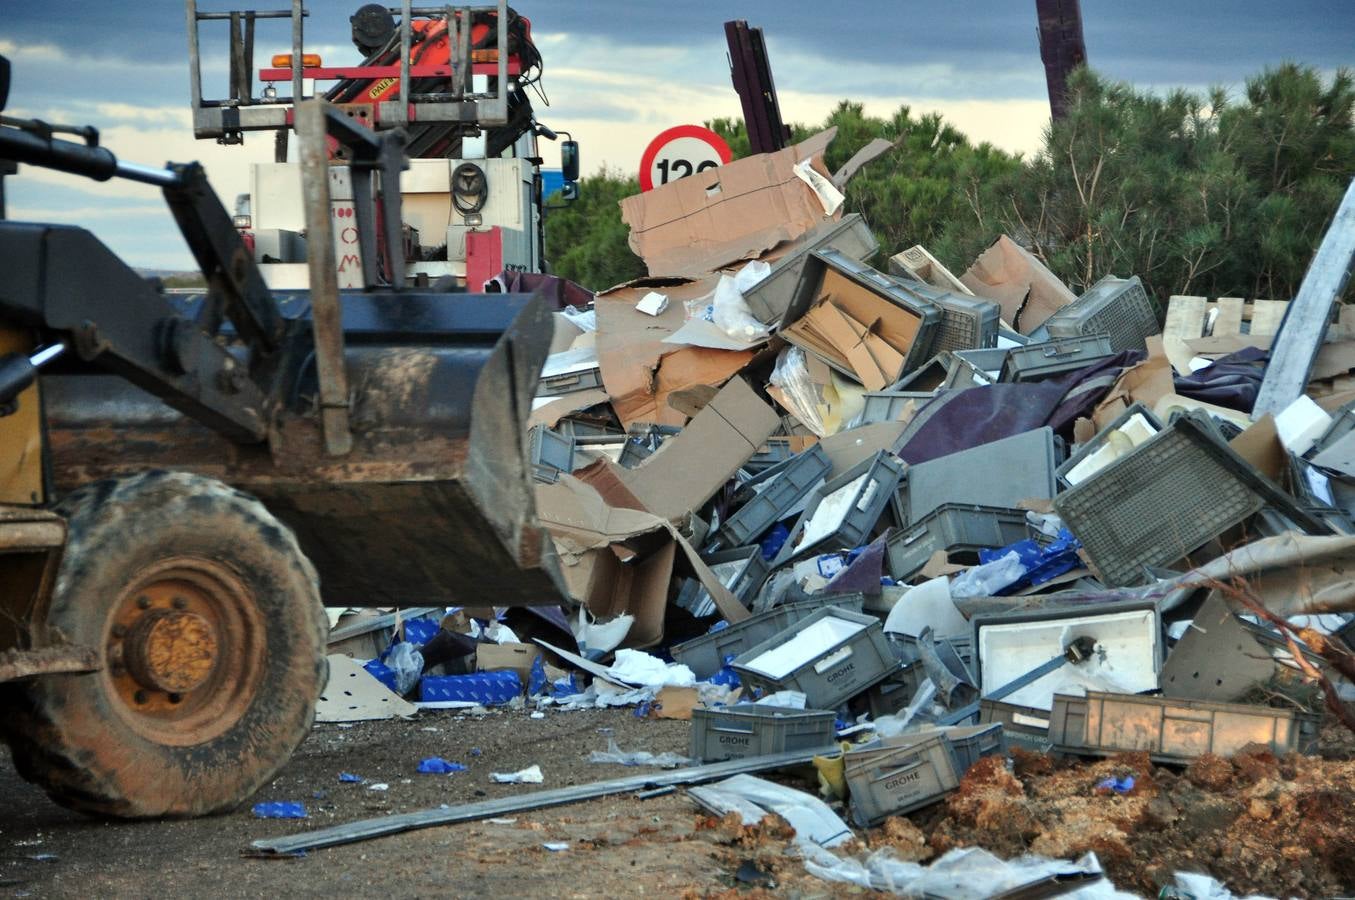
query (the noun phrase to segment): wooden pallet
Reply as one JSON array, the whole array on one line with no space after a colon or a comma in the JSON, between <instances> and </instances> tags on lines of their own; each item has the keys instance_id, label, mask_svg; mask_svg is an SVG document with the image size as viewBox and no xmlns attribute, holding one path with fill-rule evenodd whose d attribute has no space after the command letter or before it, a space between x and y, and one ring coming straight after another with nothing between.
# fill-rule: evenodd
<instances>
[{"instance_id":1,"label":"wooden pallet","mask_svg":"<svg viewBox=\"0 0 1355 900\"><path fill-rule=\"evenodd\" d=\"M1212 301L1202 297L1175 295L1169 298L1163 335L1188 341L1208 335L1227 336L1247 333L1254 335L1274 335L1278 330L1289 303L1284 301L1222 297Z\"/></svg>"}]
</instances>

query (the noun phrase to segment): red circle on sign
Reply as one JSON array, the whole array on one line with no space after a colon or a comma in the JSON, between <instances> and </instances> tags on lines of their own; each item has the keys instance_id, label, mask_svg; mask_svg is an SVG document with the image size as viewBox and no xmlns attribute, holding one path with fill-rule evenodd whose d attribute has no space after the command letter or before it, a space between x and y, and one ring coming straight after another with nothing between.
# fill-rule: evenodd
<instances>
[{"instance_id":1,"label":"red circle on sign","mask_svg":"<svg viewBox=\"0 0 1355 900\"><path fill-rule=\"evenodd\" d=\"M662 132L652 140L643 153L640 164L639 183L642 191L651 191L654 187L651 171L659 151L668 143L679 138L692 138L703 141L711 146L716 152L723 164L728 164L732 158L732 152L725 140L718 134L706 127L694 125L678 125Z\"/></svg>"}]
</instances>

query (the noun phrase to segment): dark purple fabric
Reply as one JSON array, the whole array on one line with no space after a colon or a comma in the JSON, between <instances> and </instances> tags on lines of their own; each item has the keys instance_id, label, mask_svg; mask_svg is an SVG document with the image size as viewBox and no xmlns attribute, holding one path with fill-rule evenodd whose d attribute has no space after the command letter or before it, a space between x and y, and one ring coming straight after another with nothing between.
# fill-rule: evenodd
<instances>
[{"instance_id":1,"label":"dark purple fabric","mask_svg":"<svg viewBox=\"0 0 1355 900\"><path fill-rule=\"evenodd\" d=\"M882 536L869 545L842 571L837 574L823 589L823 593L857 593L880 594L886 546Z\"/></svg>"},{"instance_id":2,"label":"dark purple fabric","mask_svg":"<svg viewBox=\"0 0 1355 900\"><path fill-rule=\"evenodd\" d=\"M1001 383L945 393L928 403L919 413L920 424L898 453L904 461L913 465L1048 425L1058 431L1089 411L1102 399L1122 370L1145 358L1141 351L1125 351L1099 363L1070 373L1060 378L1031 383Z\"/></svg>"},{"instance_id":3,"label":"dark purple fabric","mask_svg":"<svg viewBox=\"0 0 1355 900\"><path fill-rule=\"evenodd\" d=\"M1263 378L1268 356L1268 351L1255 347L1248 347L1216 360L1213 364L1188 376L1174 378L1176 392L1185 397L1249 413L1254 405Z\"/></svg>"}]
</instances>

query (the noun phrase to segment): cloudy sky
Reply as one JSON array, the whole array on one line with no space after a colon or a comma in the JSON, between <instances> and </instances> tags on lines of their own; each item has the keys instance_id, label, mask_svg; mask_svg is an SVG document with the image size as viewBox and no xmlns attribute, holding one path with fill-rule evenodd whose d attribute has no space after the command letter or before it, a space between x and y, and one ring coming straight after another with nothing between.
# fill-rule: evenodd
<instances>
[{"instance_id":1,"label":"cloudy sky","mask_svg":"<svg viewBox=\"0 0 1355 900\"><path fill-rule=\"evenodd\" d=\"M896 0L892 2L797 0L516 0L515 7L528 18L545 61L544 87L551 105L536 103L538 119L579 139L586 173L604 165L632 172L648 139L667 127L741 112L729 79L722 22L741 17L764 29L785 119L815 123L844 97L883 115L905 103L917 111L938 110L973 138L1027 154L1035 149L1049 113L1037 39L1034 0ZM98 0L64 0L57 13L40 4L0 0L0 53L13 59L15 80L7 113L100 127L104 143L123 158L143 163L202 159L226 205L247 188L249 162L271 159L271 135L248 136L244 148L193 140L189 123L185 14L178 0L112 4ZM1147 87L1240 87L1245 77L1282 60L1298 60L1328 71L1355 63L1355 0L1081 0L1089 62L1106 75ZM101 184L27 168L7 185L10 218L77 223L90 229L136 266L189 269L190 258L156 190L118 181ZM311 0L306 43L330 64L355 64L346 21L360 3ZM225 25L204 24L204 85L210 94L225 95ZM260 23L255 57L290 49L285 25ZM230 9L230 0L202 0L202 9ZM282 7L286 0L271 0L257 8Z\"/></svg>"}]
</instances>

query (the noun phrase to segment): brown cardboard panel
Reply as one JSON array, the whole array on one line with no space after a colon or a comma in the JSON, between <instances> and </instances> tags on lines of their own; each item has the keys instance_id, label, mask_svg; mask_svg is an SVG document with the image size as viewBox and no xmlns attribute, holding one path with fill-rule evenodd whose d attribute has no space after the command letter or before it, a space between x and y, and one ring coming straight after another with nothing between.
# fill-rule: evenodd
<instances>
[{"instance_id":1,"label":"brown cardboard panel","mask_svg":"<svg viewBox=\"0 0 1355 900\"><path fill-rule=\"evenodd\" d=\"M665 442L661 449L636 468L619 473L621 478L648 511L671 521L684 517L714 495L775 431L780 423L779 417L740 377L730 381L679 434Z\"/></svg>"},{"instance_id":2,"label":"brown cardboard panel","mask_svg":"<svg viewBox=\"0 0 1355 900\"><path fill-rule=\"evenodd\" d=\"M1271 479L1279 482L1288 462L1288 454L1278 438L1273 416L1267 413L1229 441L1229 446L1251 465Z\"/></svg>"},{"instance_id":3,"label":"brown cardboard panel","mask_svg":"<svg viewBox=\"0 0 1355 900\"><path fill-rule=\"evenodd\" d=\"M1094 410L1092 418L1097 430L1103 429L1133 403L1137 402L1152 410L1161 398L1174 392L1172 365L1166 355L1155 355L1122 372L1106 395Z\"/></svg>"},{"instance_id":4,"label":"brown cardboard panel","mask_svg":"<svg viewBox=\"0 0 1355 900\"><path fill-rule=\"evenodd\" d=\"M663 688L658 692L652 714L659 718L681 720L690 720L692 716L692 710L699 705L699 695L697 689L693 687L677 687L669 686Z\"/></svg>"},{"instance_id":5,"label":"brown cardboard panel","mask_svg":"<svg viewBox=\"0 0 1355 900\"><path fill-rule=\"evenodd\" d=\"M1029 334L1057 310L1075 300L1076 296L1037 258L1006 235L1002 236L980 255L960 279L975 295L996 301L1001 307L1003 319L1012 323L1021 334Z\"/></svg>"},{"instance_id":6,"label":"brown cardboard panel","mask_svg":"<svg viewBox=\"0 0 1355 900\"><path fill-rule=\"evenodd\" d=\"M731 622L743 621L750 613L725 587L671 523L643 510L611 507L593 486L567 474L554 484L536 485L537 517L552 536L569 595L600 617L630 614L636 618L626 641L626 646L649 646L660 640L677 551L681 550L687 566L711 595L722 615ZM595 472L605 474L610 464L599 464Z\"/></svg>"},{"instance_id":7,"label":"brown cardboard panel","mask_svg":"<svg viewBox=\"0 0 1355 900\"><path fill-rule=\"evenodd\" d=\"M854 378L870 390L882 390L902 375L903 363L919 331L920 321L915 314L831 268L825 268L820 293L814 304L797 320L782 328L782 337L831 364L842 373Z\"/></svg>"},{"instance_id":8,"label":"brown cardboard panel","mask_svg":"<svg viewBox=\"0 0 1355 900\"><path fill-rule=\"evenodd\" d=\"M830 129L796 145L768 154L758 154L701 172L621 201L622 220L630 227L629 245L654 275L702 275L739 260L753 258L785 241L796 239L816 225L829 219L815 193L793 173L795 163L810 158L816 171L828 178L820 156L837 131Z\"/></svg>"},{"instance_id":9,"label":"brown cardboard panel","mask_svg":"<svg viewBox=\"0 0 1355 900\"><path fill-rule=\"evenodd\" d=\"M638 421L683 426L687 417L667 403L670 394L699 385L721 385L753 359L753 351L729 351L662 343L664 339L678 330L685 320L685 302L705 297L713 292L718 276L698 280L645 278L619 286L597 296L595 303L598 321L597 348L600 373L616 414L625 428ZM635 311L634 304L651 289L668 295L669 307L657 317Z\"/></svg>"}]
</instances>

